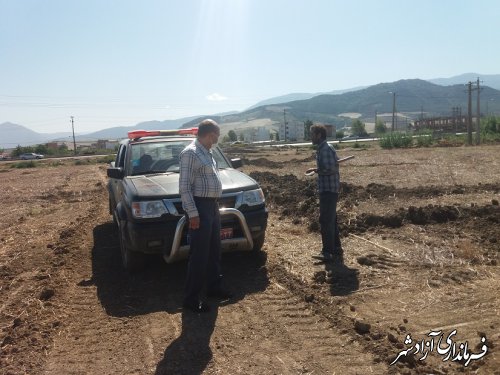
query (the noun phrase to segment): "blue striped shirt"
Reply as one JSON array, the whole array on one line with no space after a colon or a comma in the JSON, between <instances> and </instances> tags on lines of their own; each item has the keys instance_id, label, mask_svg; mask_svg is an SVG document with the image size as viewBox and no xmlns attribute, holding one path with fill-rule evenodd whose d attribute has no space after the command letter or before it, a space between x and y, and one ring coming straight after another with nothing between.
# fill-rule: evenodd
<instances>
[{"instance_id":1,"label":"blue striped shirt","mask_svg":"<svg viewBox=\"0 0 500 375\"><path fill-rule=\"evenodd\" d=\"M330 192L339 193L340 189L340 179L338 158L333 147L324 140L318 146L316 157L318 173L318 189L320 193L325 192Z\"/></svg>"},{"instance_id":2,"label":"blue striped shirt","mask_svg":"<svg viewBox=\"0 0 500 375\"><path fill-rule=\"evenodd\" d=\"M199 216L193 197L218 198L222 195L222 185L217 164L212 155L211 151L206 149L198 140L195 140L184 149L180 154L180 167L179 190L181 197L183 209L188 214L189 218Z\"/></svg>"}]
</instances>

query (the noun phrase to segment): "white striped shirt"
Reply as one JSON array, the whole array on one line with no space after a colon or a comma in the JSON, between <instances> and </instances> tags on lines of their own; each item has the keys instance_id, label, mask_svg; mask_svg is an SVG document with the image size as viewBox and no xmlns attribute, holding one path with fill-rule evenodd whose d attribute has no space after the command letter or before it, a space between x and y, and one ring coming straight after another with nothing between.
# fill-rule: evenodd
<instances>
[{"instance_id":1,"label":"white striped shirt","mask_svg":"<svg viewBox=\"0 0 500 375\"><path fill-rule=\"evenodd\" d=\"M180 167L179 190L184 210L190 218L198 216L198 211L194 201L194 197L214 198L219 198L222 193L222 185L217 164L212 155L211 151L206 149L198 140L195 140L184 149L180 154Z\"/></svg>"}]
</instances>

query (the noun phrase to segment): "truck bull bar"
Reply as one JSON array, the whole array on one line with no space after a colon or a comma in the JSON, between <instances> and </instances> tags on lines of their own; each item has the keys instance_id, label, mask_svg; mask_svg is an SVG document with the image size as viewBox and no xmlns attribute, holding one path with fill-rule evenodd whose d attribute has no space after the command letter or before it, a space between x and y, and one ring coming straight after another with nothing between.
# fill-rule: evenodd
<instances>
[{"instance_id":1,"label":"truck bull bar","mask_svg":"<svg viewBox=\"0 0 500 375\"><path fill-rule=\"evenodd\" d=\"M235 216L238 220L243 232L244 237L225 239L221 241L221 250L224 252L244 250L251 250L253 247L253 240L245 218L240 210L233 208L221 208L219 211L221 217L226 216ZM163 254L164 260L168 263L172 263L180 259L187 258L190 247L189 245L180 245L184 228L187 222L186 216L182 216L177 224L171 250L169 254Z\"/></svg>"}]
</instances>

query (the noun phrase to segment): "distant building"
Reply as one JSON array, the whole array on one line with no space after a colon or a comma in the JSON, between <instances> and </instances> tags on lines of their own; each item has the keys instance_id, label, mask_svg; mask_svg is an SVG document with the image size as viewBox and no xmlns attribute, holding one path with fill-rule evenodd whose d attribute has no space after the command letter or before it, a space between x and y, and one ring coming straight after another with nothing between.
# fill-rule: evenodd
<instances>
[{"instance_id":1,"label":"distant building","mask_svg":"<svg viewBox=\"0 0 500 375\"><path fill-rule=\"evenodd\" d=\"M256 142L265 141L269 141L270 139L270 130L265 127L258 127L260 128L256 128L253 135L253 141Z\"/></svg>"},{"instance_id":2,"label":"distant building","mask_svg":"<svg viewBox=\"0 0 500 375\"><path fill-rule=\"evenodd\" d=\"M119 141L115 140L98 140L97 143L97 149L105 149L114 150L117 145L119 145Z\"/></svg>"},{"instance_id":3,"label":"distant building","mask_svg":"<svg viewBox=\"0 0 500 375\"><path fill-rule=\"evenodd\" d=\"M304 123L300 122L292 122L294 123L287 122L286 125L282 124L280 125L279 134L280 140L285 141L304 141Z\"/></svg>"}]
</instances>

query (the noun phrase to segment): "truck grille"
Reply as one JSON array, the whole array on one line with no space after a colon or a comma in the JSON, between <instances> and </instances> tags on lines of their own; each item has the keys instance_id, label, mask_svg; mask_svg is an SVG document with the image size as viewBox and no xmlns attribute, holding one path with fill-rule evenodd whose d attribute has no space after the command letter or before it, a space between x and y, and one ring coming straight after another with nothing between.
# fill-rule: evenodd
<instances>
[{"instance_id":1,"label":"truck grille","mask_svg":"<svg viewBox=\"0 0 500 375\"><path fill-rule=\"evenodd\" d=\"M229 196L223 197L219 199L219 208L235 208L236 198L235 194L234 196ZM182 202L178 201L179 202L174 202L174 205L177 211L180 215L184 215L185 213L182 206Z\"/></svg>"}]
</instances>

